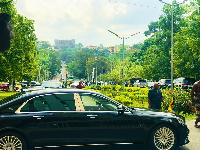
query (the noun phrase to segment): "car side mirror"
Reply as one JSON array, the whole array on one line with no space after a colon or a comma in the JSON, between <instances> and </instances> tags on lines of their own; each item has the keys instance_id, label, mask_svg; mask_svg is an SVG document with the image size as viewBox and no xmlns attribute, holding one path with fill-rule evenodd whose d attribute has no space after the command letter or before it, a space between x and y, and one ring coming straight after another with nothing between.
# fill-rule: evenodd
<instances>
[{"instance_id":1,"label":"car side mirror","mask_svg":"<svg viewBox=\"0 0 200 150\"><path fill-rule=\"evenodd\" d=\"M125 110L123 109L123 105L119 105L118 108L118 115L123 115Z\"/></svg>"}]
</instances>

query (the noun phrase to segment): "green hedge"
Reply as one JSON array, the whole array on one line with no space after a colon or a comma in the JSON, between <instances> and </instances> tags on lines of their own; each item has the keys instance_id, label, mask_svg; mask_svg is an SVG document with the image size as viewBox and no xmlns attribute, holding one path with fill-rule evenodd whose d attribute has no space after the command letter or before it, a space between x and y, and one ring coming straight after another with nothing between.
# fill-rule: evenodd
<instances>
[{"instance_id":1,"label":"green hedge","mask_svg":"<svg viewBox=\"0 0 200 150\"><path fill-rule=\"evenodd\" d=\"M125 87L123 93L123 87L119 85L98 86L93 85L93 86L86 87L85 89L88 89L97 91L107 96L112 98L117 101L123 104L124 105L132 107L137 107L148 108L148 96L149 88L131 87ZM195 112L194 108L192 105L190 94L190 90L184 90L180 88L175 88L173 92L173 94L171 94L171 89L161 89L165 104L164 106L162 105L161 104L161 108L163 111L167 111L171 101L171 98L174 97L174 102L175 106L173 110L174 112L184 114L194 114Z\"/></svg>"}]
</instances>

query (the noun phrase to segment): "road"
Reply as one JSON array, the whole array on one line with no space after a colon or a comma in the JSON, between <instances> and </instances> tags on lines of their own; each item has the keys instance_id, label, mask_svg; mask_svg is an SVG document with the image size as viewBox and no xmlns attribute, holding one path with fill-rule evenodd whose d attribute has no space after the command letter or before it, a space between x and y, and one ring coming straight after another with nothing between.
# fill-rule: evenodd
<instances>
[{"instance_id":1,"label":"road","mask_svg":"<svg viewBox=\"0 0 200 150\"><path fill-rule=\"evenodd\" d=\"M137 144L135 145L130 145L125 146L117 145L103 146L94 146L76 147L58 148L57 147L56 150L87 150L121 150L126 149L143 150L150 150L146 148L144 144ZM188 120L190 121L186 121L186 123L190 131L189 136L190 143L187 143L189 144L177 148L176 150L200 150L200 145L199 141L200 137L200 128L198 129L194 127L194 124L195 120ZM56 148L48 148L51 150L55 150L55 149ZM46 147L45 149L47 150Z\"/></svg>"},{"instance_id":2,"label":"road","mask_svg":"<svg viewBox=\"0 0 200 150\"><path fill-rule=\"evenodd\" d=\"M200 137L200 128L195 128L194 125L195 120L188 120L190 121L186 121L186 123L190 131L189 136L190 143L189 143L186 145L178 148L177 150L200 150L200 141L199 143Z\"/></svg>"}]
</instances>

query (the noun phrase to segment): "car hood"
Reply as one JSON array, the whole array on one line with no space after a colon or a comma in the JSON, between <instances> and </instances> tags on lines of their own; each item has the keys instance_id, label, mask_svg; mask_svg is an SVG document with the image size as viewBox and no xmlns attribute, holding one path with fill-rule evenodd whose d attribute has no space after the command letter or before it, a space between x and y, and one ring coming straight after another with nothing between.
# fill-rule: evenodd
<instances>
[{"instance_id":1,"label":"car hood","mask_svg":"<svg viewBox=\"0 0 200 150\"><path fill-rule=\"evenodd\" d=\"M173 113L169 113L157 110L155 110L144 108L134 108L133 114L134 113L135 113L139 116L145 116L160 117L175 118L179 117L181 116Z\"/></svg>"}]
</instances>

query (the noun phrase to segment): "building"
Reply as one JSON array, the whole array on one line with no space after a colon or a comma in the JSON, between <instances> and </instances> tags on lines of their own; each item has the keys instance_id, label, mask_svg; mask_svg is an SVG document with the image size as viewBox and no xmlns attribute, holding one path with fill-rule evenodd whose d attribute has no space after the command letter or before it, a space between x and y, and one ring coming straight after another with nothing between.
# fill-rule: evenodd
<instances>
[{"instance_id":1,"label":"building","mask_svg":"<svg viewBox=\"0 0 200 150\"><path fill-rule=\"evenodd\" d=\"M59 49L64 47L68 47L71 48L75 47L75 39L69 40L60 40L56 39L54 40L55 44L55 48L56 47Z\"/></svg>"},{"instance_id":2,"label":"building","mask_svg":"<svg viewBox=\"0 0 200 150\"><path fill-rule=\"evenodd\" d=\"M123 45L117 45L115 46L109 46L108 49L109 50L111 54L113 54L121 50L119 49L122 49ZM131 46L125 45L124 48L125 50L130 51L136 51L139 49L134 48Z\"/></svg>"}]
</instances>

